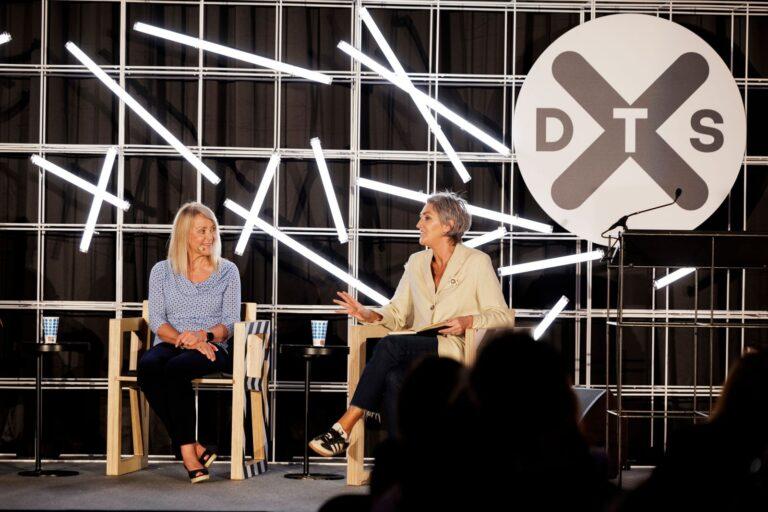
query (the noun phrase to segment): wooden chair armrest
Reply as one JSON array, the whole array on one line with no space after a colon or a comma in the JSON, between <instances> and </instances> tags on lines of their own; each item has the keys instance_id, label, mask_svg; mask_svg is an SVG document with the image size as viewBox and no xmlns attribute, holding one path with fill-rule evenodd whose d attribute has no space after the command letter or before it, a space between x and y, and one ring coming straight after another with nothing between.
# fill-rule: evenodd
<instances>
[{"instance_id":1,"label":"wooden chair armrest","mask_svg":"<svg viewBox=\"0 0 768 512\"><path fill-rule=\"evenodd\" d=\"M251 321L235 323L233 341L233 362L238 363L243 360L243 377L261 379L264 372L265 365L268 365L268 361L264 361L269 342L269 335L265 336L261 334L247 334L246 327ZM233 364L233 370L239 368L239 364Z\"/></svg>"},{"instance_id":2,"label":"wooden chair armrest","mask_svg":"<svg viewBox=\"0 0 768 512\"><path fill-rule=\"evenodd\" d=\"M242 302L242 319L247 322L251 322L256 321L257 311L257 303L253 302Z\"/></svg>"},{"instance_id":3,"label":"wooden chair armrest","mask_svg":"<svg viewBox=\"0 0 768 512\"><path fill-rule=\"evenodd\" d=\"M356 386L365 363L366 357L367 340L371 338L381 338L387 335L390 330L381 325L356 325L351 327L348 344L350 351L349 355L348 378L348 383L351 388L349 391L350 397Z\"/></svg>"},{"instance_id":4,"label":"wooden chair armrest","mask_svg":"<svg viewBox=\"0 0 768 512\"><path fill-rule=\"evenodd\" d=\"M109 323L108 366L108 379L117 379L120 374L120 369L123 357L123 336L126 332L131 334L129 358L129 370L136 370L138 363L138 355L141 349L149 349L150 339L150 331L149 326L145 319L141 317L133 317L129 318L118 318L110 319Z\"/></svg>"},{"instance_id":5,"label":"wooden chair armrest","mask_svg":"<svg viewBox=\"0 0 768 512\"><path fill-rule=\"evenodd\" d=\"M249 334L246 340L246 357L245 372L246 378L250 378L261 379L264 367L266 350L268 341L263 338L261 334Z\"/></svg>"}]
</instances>

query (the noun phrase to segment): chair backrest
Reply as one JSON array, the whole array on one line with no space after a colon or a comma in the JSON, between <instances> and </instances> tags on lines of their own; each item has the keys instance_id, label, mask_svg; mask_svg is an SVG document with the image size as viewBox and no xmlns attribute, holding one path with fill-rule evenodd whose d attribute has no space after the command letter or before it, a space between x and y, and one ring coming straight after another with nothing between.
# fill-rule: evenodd
<instances>
[{"instance_id":1,"label":"chair backrest","mask_svg":"<svg viewBox=\"0 0 768 512\"><path fill-rule=\"evenodd\" d=\"M241 319L244 321L255 321L257 313L256 311L257 307L257 304L252 302L243 302L241 305ZM142 317L145 321L149 321L148 315L148 311L149 303L147 299L142 302Z\"/></svg>"}]
</instances>

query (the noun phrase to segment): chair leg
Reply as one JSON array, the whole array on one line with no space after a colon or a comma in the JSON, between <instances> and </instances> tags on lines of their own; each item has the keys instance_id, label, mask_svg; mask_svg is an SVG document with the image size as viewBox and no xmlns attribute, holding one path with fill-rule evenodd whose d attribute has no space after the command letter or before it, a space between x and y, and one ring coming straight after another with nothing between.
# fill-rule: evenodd
<instances>
[{"instance_id":1,"label":"chair leg","mask_svg":"<svg viewBox=\"0 0 768 512\"><path fill-rule=\"evenodd\" d=\"M347 485L359 486L366 483L367 475L364 469L364 444L365 436L364 421L360 420L353 428L349 435L349 446L347 450ZM366 356L365 351L365 339L360 335L359 330L353 329L349 340L350 350L348 377L348 402L353 396L362 373L364 369Z\"/></svg>"},{"instance_id":2,"label":"chair leg","mask_svg":"<svg viewBox=\"0 0 768 512\"><path fill-rule=\"evenodd\" d=\"M122 399L120 385L118 381L108 383L108 399L107 422L106 475L111 476L120 475L121 445Z\"/></svg>"},{"instance_id":3,"label":"chair leg","mask_svg":"<svg viewBox=\"0 0 768 512\"><path fill-rule=\"evenodd\" d=\"M245 434L244 430L245 388L245 330L243 325L238 322L235 327L233 362L232 407L231 434L231 464L230 479L235 480L241 480L245 479L244 470L244 460Z\"/></svg>"},{"instance_id":4,"label":"chair leg","mask_svg":"<svg viewBox=\"0 0 768 512\"><path fill-rule=\"evenodd\" d=\"M117 476L145 469L148 465L148 405L146 401L138 390L129 390L130 400L133 454L127 457L122 457L122 389L119 381L115 381L109 384L108 397L107 442L107 454L106 475L111 476Z\"/></svg>"},{"instance_id":5,"label":"chair leg","mask_svg":"<svg viewBox=\"0 0 768 512\"><path fill-rule=\"evenodd\" d=\"M349 439L350 443L347 453L348 464L347 469L347 485L355 486L364 485L367 481L367 473L364 469L364 445L365 433L363 425L364 421L361 420L355 425L350 433Z\"/></svg>"},{"instance_id":6,"label":"chair leg","mask_svg":"<svg viewBox=\"0 0 768 512\"><path fill-rule=\"evenodd\" d=\"M148 423L149 407L143 393L137 389L129 389L129 393L131 410L131 417L133 452L135 456L141 456L141 467L144 468L148 466Z\"/></svg>"},{"instance_id":7,"label":"chair leg","mask_svg":"<svg viewBox=\"0 0 768 512\"><path fill-rule=\"evenodd\" d=\"M252 413L251 424L253 448L253 462L264 460L266 457L264 446L266 434L263 428L264 424L264 410L261 392L252 391L250 393L251 409Z\"/></svg>"},{"instance_id":8,"label":"chair leg","mask_svg":"<svg viewBox=\"0 0 768 512\"><path fill-rule=\"evenodd\" d=\"M243 389L239 389L233 388L232 411L231 451L231 470L230 478L233 480L240 480L244 479L244 473L243 469L244 459L244 404Z\"/></svg>"}]
</instances>

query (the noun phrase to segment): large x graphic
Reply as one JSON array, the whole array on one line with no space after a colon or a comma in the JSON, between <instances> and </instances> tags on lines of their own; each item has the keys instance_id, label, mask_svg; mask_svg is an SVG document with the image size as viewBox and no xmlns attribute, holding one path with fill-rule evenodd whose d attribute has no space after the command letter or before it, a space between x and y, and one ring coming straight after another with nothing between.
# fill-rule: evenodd
<instances>
[{"instance_id":1,"label":"large x graphic","mask_svg":"<svg viewBox=\"0 0 768 512\"><path fill-rule=\"evenodd\" d=\"M657 130L706 80L709 70L706 60L697 53L684 53L631 105L577 52L567 51L555 58L552 68L554 78L594 119L605 130L552 184L552 198L562 209L575 209L582 204L631 156L655 182L673 199L677 188L682 189L683 193L678 202L681 207L690 210L698 209L705 203L708 196L707 183L658 135ZM626 119L617 116L617 112L626 109L645 109L648 118L641 118L635 124L635 146L630 153L625 145Z\"/></svg>"}]
</instances>

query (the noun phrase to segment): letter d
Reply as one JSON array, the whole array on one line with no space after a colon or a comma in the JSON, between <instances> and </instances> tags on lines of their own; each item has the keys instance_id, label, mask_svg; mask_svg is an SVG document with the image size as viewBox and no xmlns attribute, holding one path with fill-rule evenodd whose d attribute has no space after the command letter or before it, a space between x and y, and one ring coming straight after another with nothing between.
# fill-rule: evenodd
<instances>
[{"instance_id":1,"label":"letter d","mask_svg":"<svg viewBox=\"0 0 768 512\"><path fill-rule=\"evenodd\" d=\"M554 108L538 108L536 115L536 151L557 151L567 146L571 140L573 135L573 125L570 117L563 110ZM563 130L562 134L559 139L551 141L547 140L547 119L554 119L560 122Z\"/></svg>"}]
</instances>

